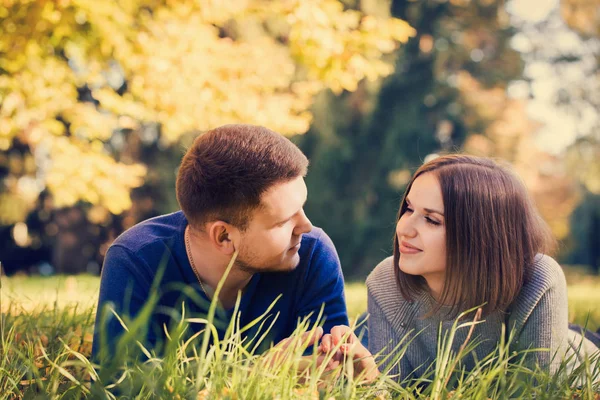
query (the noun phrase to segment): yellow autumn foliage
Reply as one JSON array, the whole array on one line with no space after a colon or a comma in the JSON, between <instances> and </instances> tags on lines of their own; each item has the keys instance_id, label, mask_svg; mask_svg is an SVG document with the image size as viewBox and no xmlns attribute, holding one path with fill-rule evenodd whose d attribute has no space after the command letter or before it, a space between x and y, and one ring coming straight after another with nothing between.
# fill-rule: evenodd
<instances>
[{"instance_id":1,"label":"yellow autumn foliage","mask_svg":"<svg viewBox=\"0 0 600 400\"><path fill-rule=\"evenodd\" d=\"M571 214L580 201L576 180L571 176L558 158L540 150L535 143L534 134L540 122L532 121L527 114L525 101L508 97L504 89L484 87L465 71L458 76L458 85L461 95L461 102L469 106L464 108L472 111L465 114L464 120L472 131L477 131L477 118L486 118L489 122L484 132L470 136L464 145L464 150L469 153L483 156L496 157L509 161L532 195L538 209L557 239L562 240L568 236L570 219Z\"/></svg>"},{"instance_id":2,"label":"yellow autumn foliage","mask_svg":"<svg viewBox=\"0 0 600 400\"><path fill-rule=\"evenodd\" d=\"M384 58L415 33L406 22L390 17L382 18L347 9L337 0L219 0L0 0L0 152L10 149L16 139L30 146L38 161L37 174L54 196L56 206L67 206L83 200L119 213L130 206L129 191L143 183L145 169L140 165L128 165L115 161L103 144L119 129L134 129L143 123L159 123L164 145L175 143L187 131L208 129L227 123L240 122L264 125L283 134L303 133L308 129L312 116L309 110L316 93L327 88L339 94L342 90L355 90L359 81L365 78L373 80L391 73L394 65ZM94 103L80 99L80 88L90 89Z\"/></svg>"}]
</instances>

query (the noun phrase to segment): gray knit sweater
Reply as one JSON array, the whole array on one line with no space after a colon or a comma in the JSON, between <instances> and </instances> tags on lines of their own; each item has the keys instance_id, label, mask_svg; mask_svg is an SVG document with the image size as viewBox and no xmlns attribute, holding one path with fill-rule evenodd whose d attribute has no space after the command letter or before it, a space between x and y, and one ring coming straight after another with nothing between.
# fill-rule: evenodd
<instances>
[{"instance_id":1,"label":"gray knit sweater","mask_svg":"<svg viewBox=\"0 0 600 400\"><path fill-rule=\"evenodd\" d=\"M519 295L510 307L509 314L498 312L488 315L483 322L475 327L470 341L478 344L474 351L462 360L462 365L469 370L473 368L476 359L480 360L493 351L501 340L503 322L515 328L516 336L510 348L516 351L535 348L550 350L537 352L529 356L541 365L549 367L551 372L555 372L564 354L570 356L583 340L583 349L589 355L598 350L593 343L568 328L568 314L566 282L561 267L550 256L538 255L532 269L532 277L523 287ZM423 293L413 302L406 301L400 294L394 274L393 258L389 257L382 261L367 278L369 319L368 346L372 354L379 354L379 361L391 354L383 366L395 364L389 372L398 376L400 382L406 378L418 378L424 374L436 358L440 323L444 332L448 331L455 320L440 318L440 313L428 318L423 318L434 301L428 293ZM451 348L456 353L467 337L469 327L458 329ZM396 362L404 343L409 343L404 355ZM572 368L580 361L577 357L573 357Z\"/></svg>"}]
</instances>

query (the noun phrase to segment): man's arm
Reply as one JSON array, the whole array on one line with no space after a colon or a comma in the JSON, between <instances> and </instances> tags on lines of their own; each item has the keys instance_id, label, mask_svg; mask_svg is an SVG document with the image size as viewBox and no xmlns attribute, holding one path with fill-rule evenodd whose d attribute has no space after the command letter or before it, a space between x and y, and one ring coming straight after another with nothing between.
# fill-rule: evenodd
<instances>
[{"instance_id":1,"label":"man's arm","mask_svg":"<svg viewBox=\"0 0 600 400\"><path fill-rule=\"evenodd\" d=\"M150 295L152 282L148 274L149 269L146 263L130 251L122 246L111 246L106 255L102 272L98 304L95 324L92 354L93 358L101 360L107 356L114 354L117 341L125 331L119 319L129 321L140 314ZM148 332L142 332L146 339L140 342L155 343L156 339L150 329Z\"/></svg>"}]
</instances>

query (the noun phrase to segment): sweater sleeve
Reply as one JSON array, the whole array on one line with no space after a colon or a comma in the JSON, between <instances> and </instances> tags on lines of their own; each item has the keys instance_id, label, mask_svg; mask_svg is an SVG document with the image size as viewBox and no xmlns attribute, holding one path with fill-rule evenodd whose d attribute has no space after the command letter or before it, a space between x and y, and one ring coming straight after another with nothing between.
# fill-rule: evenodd
<instances>
[{"instance_id":1,"label":"sweater sleeve","mask_svg":"<svg viewBox=\"0 0 600 400\"><path fill-rule=\"evenodd\" d=\"M304 284L297 308L297 316L301 319L307 315L314 324L323 306L323 317L325 321L323 327L326 334L336 325L348 325L348 319L344 291L344 281L339 259L333 243L327 235L323 232L315 243L308 266Z\"/></svg>"},{"instance_id":2,"label":"sweater sleeve","mask_svg":"<svg viewBox=\"0 0 600 400\"><path fill-rule=\"evenodd\" d=\"M121 323L114 313L125 321L130 321L139 314L149 297L152 283L149 277L147 264L141 259L129 250L123 247L112 245L106 255L101 276L101 281L94 333L92 356L96 359L100 354L102 348L107 347L108 354L113 354L118 339L125 331ZM151 329L145 335L148 343L155 344L155 338Z\"/></svg>"},{"instance_id":3,"label":"sweater sleeve","mask_svg":"<svg viewBox=\"0 0 600 400\"><path fill-rule=\"evenodd\" d=\"M369 292L368 301L368 309L369 315L368 324L369 336L368 349L376 358L377 363L381 372L389 370L388 374L396 378L399 383L406 378L413 370L407 357L402 357L401 352L403 345L397 348L401 341L397 333L386 318L382 309Z\"/></svg>"},{"instance_id":4,"label":"sweater sleeve","mask_svg":"<svg viewBox=\"0 0 600 400\"><path fill-rule=\"evenodd\" d=\"M513 346L514 350L519 351L534 349L546 349L525 355L528 359L542 367L549 368L552 374L558 369L568 347L568 314L566 281L561 268L553 259L547 256L542 256L536 263L531 280L524 288L518 298L515 309L511 311L511 317L517 329L517 336Z\"/></svg>"}]
</instances>

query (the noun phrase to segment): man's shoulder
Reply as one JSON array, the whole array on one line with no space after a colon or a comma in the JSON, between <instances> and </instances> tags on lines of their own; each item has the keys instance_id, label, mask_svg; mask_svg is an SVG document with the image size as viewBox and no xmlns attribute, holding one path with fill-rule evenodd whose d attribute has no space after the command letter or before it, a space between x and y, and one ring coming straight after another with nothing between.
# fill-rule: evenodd
<instances>
[{"instance_id":1,"label":"man's shoulder","mask_svg":"<svg viewBox=\"0 0 600 400\"><path fill-rule=\"evenodd\" d=\"M316 258L322 259L324 258L328 258L339 263L339 259L334 245L332 241L323 229L314 226L310 233L303 234L300 252L301 259L309 262Z\"/></svg>"},{"instance_id":2,"label":"man's shoulder","mask_svg":"<svg viewBox=\"0 0 600 400\"><path fill-rule=\"evenodd\" d=\"M178 211L173 213L162 215L148 219L139 223L128 229L124 232L113 242L112 246L119 246L125 248L135 254L147 246L158 245L162 246L169 241L177 239L177 236L182 235L184 229L187 222L182 212Z\"/></svg>"},{"instance_id":3,"label":"man's shoulder","mask_svg":"<svg viewBox=\"0 0 600 400\"><path fill-rule=\"evenodd\" d=\"M305 243L314 243L319 242L324 240L325 241L331 242L331 240L324 231L323 229L315 226L313 226L312 230L302 236L302 242Z\"/></svg>"}]
</instances>

